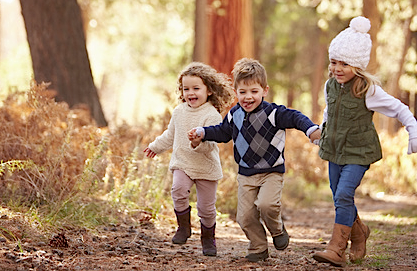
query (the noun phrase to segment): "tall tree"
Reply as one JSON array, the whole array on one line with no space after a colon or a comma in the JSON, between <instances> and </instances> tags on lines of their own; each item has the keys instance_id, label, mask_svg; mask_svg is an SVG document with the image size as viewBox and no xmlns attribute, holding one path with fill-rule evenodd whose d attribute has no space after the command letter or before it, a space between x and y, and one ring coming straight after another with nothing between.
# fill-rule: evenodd
<instances>
[{"instance_id":1,"label":"tall tree","mask_svg":"<svg viewBox=\"0 0 417 271\"><path fill-rule=\"evenodd\" d=\"M56 101L64 101L68 103L70 107L81 104L87 105L93 117L99 126L105 126L107 125L92 76L89 59L86 47L86 42L80 8L76 0L20 0L32 59L35 80L38 82L51 82L50 88L57 92Z\"/></svg>"},{"instance_id":2,"label":"tall tree","mask_svg":"<svg viewBox=\"0 0 417 271\"><path fill-rule=\"evenodd\" d=\"M262 20L254 20L253 24L254 32L254 50L255 58L261 61L267 70L270 87L268 94L266 98L267 101L273 101L275 96L276 92L275 88L271 86L271 79L273 76L268 75L276 72L275 69L269 68L269 64L268 61L264 61L265 55L269 55L265 58L269 59L275 57L271 55L270 49L265 47L275 46L275 42L270 42L267 46L265 40L265 32L267 32L267 28L274 23L276 6L278 5L278 1L272 0L265 0L261 1L253 1L252 11L254 18L262 18Z\"/></svg>"},{"instance_id":3,"label":"tall tree","mask_svg":"<svg viewBox=\"0 0 417 271\"><path fill-rule=\"evenodd\" d=\"M253 22L252 13L252 0L226 0L222 1L214 0L207 0L208 29L207 34L207 41L209 41L207 45L207 59L208 63L221 72L229 74L233 68L234 63L239 59L243 57L254 58L254 52Z\"/></svg>"},{"instance_id":4,"label":"tall tree","mask_svg":"<svg viewBox=\"0 0 417 271\"><path fill-rule=\"evenodd\" d=\"M207 40L207 30L208 32L207 25L207 11L208 9L207 4L207 0L195 0L195 28L194 26L195 33L195 38L194 36L195 42L193 56L193 61L199 61L204 63L208 63Z\"/></svg>"},{"instance_id":5,"label":"tall tree","mask_svg":"<svg viewBox=\"0 0 417 271\"><path fill-rule=\"evenodd\" d=\"M401 77L404 73L404 65L406 61L406 56L410 47L412 43L412 34L411 23L413 19L415 13L411 12L408 17L404 18L402 21L402 27L404 39L400 58L398 61L398 69L388 81L387 86L388 91L395 97L400 98L398 99L404 100L404 97L409 95L401 91L399 82ZM402 126L396 119L390 118L388 120L388 132L391 134L395 133ZM416 0L410 0L410 7L411 11L414 11Z\"/></svg>"},{"instance_id":6,"label":"tall tree","mask_svg":"<svg viewBox=\"0 0 417 271\"><path fill-rule=\"evenodd\" d=\"M312 106L312 119L315 123L321 121L321 109L318 102L320 94L322 90L323 81L323 70L327 68L327 50L328 46L326 42L328 38L327 36L327 32L323 31L320 27L316 27L315 32L318 38L311 41L314 54L317 58L314 64L314 68L311 74L311 84Z\"/></svg>"},{"instance_id":7,"label":"tall tree","mask_svg":"<svg viewBox=\"0 0 417 271\"><path fill-rule=\"evenodd\" d=\"M377 4L377 0L363 0L363 15L370 20L371 24L371 28L369 32L372 41L372 45L370 61L367 68L370 72L375 73L378 68L377 57L377 53L378 42L377 35L379 32L381 25L381 17L378 8Z\"/></svg>"}]
</instances>

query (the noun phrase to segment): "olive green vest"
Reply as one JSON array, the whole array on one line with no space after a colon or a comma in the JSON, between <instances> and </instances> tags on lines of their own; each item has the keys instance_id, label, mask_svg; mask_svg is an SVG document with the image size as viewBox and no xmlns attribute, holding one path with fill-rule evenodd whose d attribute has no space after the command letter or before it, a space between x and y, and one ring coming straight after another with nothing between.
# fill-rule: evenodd
<instances>
[{"instance_id":1,"label":"olive green vest","mask_svg":"<svg viewBox=\"0 0 417 271\"><path fill-rule=\"evenodd\" d=\"M326 87L327 95L327 120L323 128L321 136L319 155L322 159L341 165L350 164L369 165L381 159L382 153L378 135L372 121L373 111L369 111L366 107L365 102L365 98L355 98L351 93L350 89L353 83L353 80L347 83L341 85L332 77L327 83Z\"/></svg>"}]
</instances>

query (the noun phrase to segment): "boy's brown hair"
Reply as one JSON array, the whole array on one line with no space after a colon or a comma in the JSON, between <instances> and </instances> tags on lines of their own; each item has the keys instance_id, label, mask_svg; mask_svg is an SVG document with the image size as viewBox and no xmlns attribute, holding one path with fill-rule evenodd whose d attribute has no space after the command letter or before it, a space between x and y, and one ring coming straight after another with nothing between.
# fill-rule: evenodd
<instances>
[{"instance_id":1,"label":"boy's brown hair","mask_svg":"<svg viewBox=\"0 0 417 271\"><path fill-rule=\"evenodd\" d=\"M261 65L259 61L253 59L247 58L242 58L235 63L232 73L234 83L234 87L236 90L238 85L242 80L244 84L257 83L264 89L267 87L267 76L265 68Z\"/></svg>"}]
</instances>

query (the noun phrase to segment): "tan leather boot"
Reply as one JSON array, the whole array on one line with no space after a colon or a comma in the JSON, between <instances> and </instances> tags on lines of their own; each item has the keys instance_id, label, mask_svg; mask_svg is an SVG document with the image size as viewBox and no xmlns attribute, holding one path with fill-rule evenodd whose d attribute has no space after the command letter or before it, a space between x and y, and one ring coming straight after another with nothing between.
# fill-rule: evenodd
<instances>
[{"instance_id":1,"label":"tan leather boot","mask_svg":"<svg viewBox=\"0 0 417 271\"><path fill-rule=\"evenodd\" d=\"M351 239L351 244L349 256L350 261L353 262L363 259L366 254L366 241L368 238L370 234L370 230L368 226L363 223L358 216L354 223L352 227L350 241Z\"/></svg>"},{"instance_id":2,"label":"tan leather boot","mask_svg":"<svg viewBox=\"0 0 417 271\"><path fill-rule=\"evenodd\" d=\"M329 263L334 266L343 267L346 265L346 261L345 250L346 250L351 230L351 227L340 224L335 223L333 230L332 237L326 249L322 252L318 252L313 255L313 258L319 262Z\"/></svg>"}]
</instances>

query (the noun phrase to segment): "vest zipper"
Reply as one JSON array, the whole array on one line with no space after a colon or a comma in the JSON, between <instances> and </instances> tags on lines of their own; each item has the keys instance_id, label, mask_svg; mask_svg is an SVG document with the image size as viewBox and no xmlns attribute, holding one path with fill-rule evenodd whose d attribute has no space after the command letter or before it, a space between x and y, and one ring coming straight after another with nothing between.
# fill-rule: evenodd
<instances>
[{"instance_id":1,"label":"vest zipper","mask_svg":"<svg viewBox=\"0 0 417 271\"><path fill-rule=\"evenodd\" d=\"M337 154L336 145L335 139L336 139L337 128L339 111L340 104L341 98L341 96L344 90L344 83L342 83L340 87L341 89L337 98L335 112L335 117L333 133L332 141L332 145L335 151L335 154Z\"/></svg>"}]
</instances>

